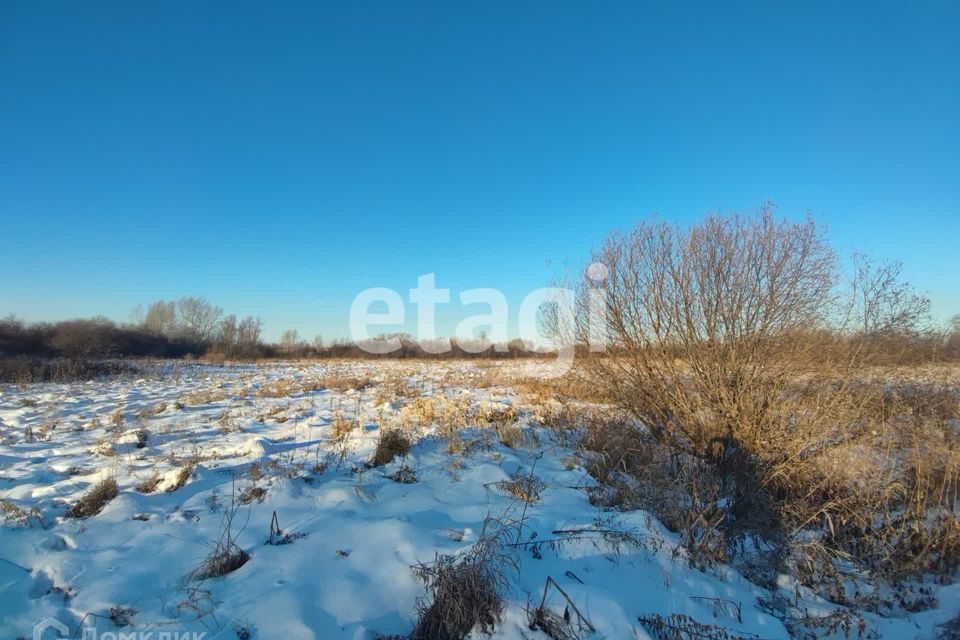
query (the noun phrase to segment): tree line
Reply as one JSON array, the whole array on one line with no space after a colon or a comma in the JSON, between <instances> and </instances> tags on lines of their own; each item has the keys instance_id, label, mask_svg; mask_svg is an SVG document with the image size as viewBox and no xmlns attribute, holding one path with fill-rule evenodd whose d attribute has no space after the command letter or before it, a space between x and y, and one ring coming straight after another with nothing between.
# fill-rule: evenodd
<instances>
[{"instance_id":1,"label":"tree line","mask_svg":"<svg viewBox=\"0 0 960 640\"><path fill-rule=\"evenodd\" d=\"M228 359L287 358L357 358L378 357L360 344L343 338L326 344L318 334L312 341L302 340L296 330L284 330L278 343L265 342L262 337L264 322L260 317L225 314L222 308L200 297L184 297L177 300L161 300L133 309L131 323L119 324L103 316L54 322L25 323L13 316L0 320L0 357L67 358L76 360L133 357L177 358L191 356ZM394 358L468 358L483 357L514 358L535 353L530 346L517 339L498 345L490 344L481 338L474 340L452 340L450 351L439 353L407 334L395 334L400 346L387 356Z\"/></svg>"},{"instance_id":2,"label":"tree line","mask_svg":"<svg viewBox=\"0 0 960 640\"><path fill-rule=\"evenodd\" d=\"M228 357L258 357L267 355L269 350L262 340L263 321L260 317L248 316L239 320L234 314L224 315L222 309L200 297L185 297L175 301L158 301L134 310L132 323L120 324L102 316L49 323L25 323L11 316L0 321L0 356L11 356L86 358L142 357L178 358L190 355L198 356L216 352Z\"/></svg>"}]
</instances>

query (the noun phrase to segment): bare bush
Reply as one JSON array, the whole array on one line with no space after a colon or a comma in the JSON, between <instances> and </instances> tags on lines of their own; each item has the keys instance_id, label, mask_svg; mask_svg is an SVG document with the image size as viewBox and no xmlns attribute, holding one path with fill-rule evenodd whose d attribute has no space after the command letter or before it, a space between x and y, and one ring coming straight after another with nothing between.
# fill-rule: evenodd
<instances>
[{"instance_id":1,"label":"bare bush","mask_svg":"<svg viewBox=\"0 0 960 640\"><path fill-rule=\"evenodd\" d=\"M632 506L654 505L667 524L681 532L684 546L701 559L726 560L744 543L757 537L779 547L798 541L800 532L816 533L835 557L864 557L862 568L884 559L901 570L909 567L904 553L897 552L903 540L923 540L931 560L953 552L954 538L948 534L956 524L956 439L942 428L944 412L951 413L950 402L937 400L939 393L928 384L910 400L892 396L888 385L862 382L863 366L877 359L878 338L910 340L920 334L927 303L901 282L899 265L875 267L861 260L856 262L850 290L842 291L840 262L813 220L793 223L775 220L768 208L755 216L711 216L687 229L660 222L645 222L625 234L613 234L592 258L607 267L607 275L600 283L586 277L579 297L575 338L584 344L600 335L609 341L608 354L584 357L584 379L599 388L642 427L603 425L589 429L583 445L594 453L588 468L605 486L593 497ZM925 559L913 564L916 571L935 568ZM896 575L893 565L874 575Z\"/></svg>"}]
</instances>

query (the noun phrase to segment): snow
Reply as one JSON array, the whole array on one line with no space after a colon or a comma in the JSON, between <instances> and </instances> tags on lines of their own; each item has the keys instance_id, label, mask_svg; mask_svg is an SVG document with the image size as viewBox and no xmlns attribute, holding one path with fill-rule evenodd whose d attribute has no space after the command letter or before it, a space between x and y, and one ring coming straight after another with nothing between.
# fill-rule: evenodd
<instances>
[{"instance_id":1,"label":"snow","mask_svg":"<svg viewBox=\"0 0 960 640\"><path fill-rule=\"evenodd\" d=\"M487 517L523 517L522 542L545 542L518 547L519 571L509 571L508 605L493 637L514 640L547 638L528 628L526 608L539 603L547 576L552 576L596 628L596 638L648 638L637 616L678 613L740 633L771 639L789 637L781 622L758 607L757 598L769 595L726 566L707 573L692 569L676 550L677 539L647 512L613 513L591 506L582 488L593 482L581 467L568 465L572 450L551 439L551 432L533 423L530 410L520 406L528 441L514 450L500 444L492 430L464 424L465 453L450 454L435 425L419 428L410 454L381 468L366 469L383 425L399 415L403 401L384 402L376 386L361 390L316 389L278 398L260 396L256 392L277 379L305 380L334 371L385 381L393 375L413 380L425 394L444 395L475 405L492 402L521 406L521 400L509 387L470 387L469 380L483 374L474 364L357 363L184 366L162 375L138 379L3 387L0 402L0 500L23 511L0 522L0 638L30 637L32 626L49 616L68 624L71 634L83 623L103 633L122 631L109 619L111 607L131 607L135 612L124 632L204 632L207 638L236 638L241 628L262 639L365 638L410 632L424 589L410 568L441 554L458 554L476 542ZM232 528L251 560L228 575L201 581L189 577L219 537L232 501L253 485L265 489L264 498L239 507ZM877 622L885 637L936 637L935 626L956 613L959 593L954 585L943 587L938 599L949 605L902 620ZM115 477L121 493L98 514L84 520L64 517L66 508L104 478ZM600 537L554 545L546 543L565 536L554 531L598 527L597 523L633 533L642 543L617 549ZM495 486L516 472L532 470L546 484L540 501L526 506ZM352 420L358 410L361 427L337 444L330 427L337 414ZM284 533L295 534L287 545L266 545L274 512ZM196 406L178 404L187 394L213 390L224 398ZM416 471L416 483L402 484L387 477L403 463ZM741 620L716 606L713 597L741 605ZM141 493L136 487L156 475L161 480L153 493ZM554 592L547 602L560 613L565 606ZM149 430L146 446L138 448L139 428ZM121 409L124 425L115 427L110 416Z\"/></svg>"}]
</instances>

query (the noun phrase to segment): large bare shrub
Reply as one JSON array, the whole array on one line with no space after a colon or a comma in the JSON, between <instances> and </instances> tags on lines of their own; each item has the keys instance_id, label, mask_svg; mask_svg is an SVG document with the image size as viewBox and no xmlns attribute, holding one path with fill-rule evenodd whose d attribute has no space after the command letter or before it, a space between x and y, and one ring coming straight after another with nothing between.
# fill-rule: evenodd
<instances>
[{"instance_id":1,"label":"large bare shrub","mask_svg":"<svg viewBox=\"0 0 960 640\"><path fill-rule=\"evenodd\" d=\"M956 552L957 443L941 415L953 411L930 384L909 390L909 399L892 395L890 385L863 381L863 366L876 360L890 341L905 343L920 335L928 303L900 280L899 264L876 265L857 257L850 277L844 275L837 256L814 221L791 222L776 219L768 207L753 215L711 216L687 228L653 220L612 236L591 258L607 266L605 279L585 279L576 312L576 338L581 344L603 335L608 341L608 351L581 359L586 378L645 428L612 430L608 425L589 430L585 446L599 453L591 467L596 478L614 485L600 498L667 512L689 550L711 560L724 560L744 541L760 536L780 548L799 539L799 531L830 531L817 542L831 551L822 558L860 553L875 559L873 568L888 576L904 568L904 544L927 556L910 562L921 571L945 567L940 559Z\"/></svg>"},{"instance_id":2,"label":"large bare shrub","mask_svg":"<svg viewBox=\"0 0 960 640\"><path fill-rule=\"evenodd\" d=\"M725 438L754 447L774 447L783 391L796 377L810 343L804 335L827 322L837 278L837 257L812 220L796 223L777 221L768 209L755 216L711 216L687 229L659 221L643 222L626 234L613 234L592 259L607 266L609 276L596 286L604 292L603 331L611 342L612 357L590 357L586 366L616 402L642 420L658 440L695 456L706 457ZM581 308L579 329L584 340L590 331L587 320L598 321Z\"/></svg>"}]
</instances>

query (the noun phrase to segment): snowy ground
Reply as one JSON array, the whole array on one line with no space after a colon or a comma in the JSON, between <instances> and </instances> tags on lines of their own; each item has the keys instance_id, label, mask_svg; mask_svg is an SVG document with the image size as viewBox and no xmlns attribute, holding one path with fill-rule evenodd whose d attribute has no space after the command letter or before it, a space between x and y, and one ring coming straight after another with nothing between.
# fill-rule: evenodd
<instances>
[{"instance_id":1,"label":"snowy ground","mask_svg":"<svg viewBox=\"0 0 960 640\"><path fill-rule=\"evenodd\" d=\"M206 638L365 638L410 632L424 590L410 566L434 560L436 552L455 554L474 544L487 516L523 519L518 571L509 570L508 606L493 637L519 640L548 638L528 628L526 608L538 604L548 575L554 579L596 629L594 638L648 638L637 616L680 613L746 637L788 638L780 621L760 609L756 598L770 595L729 569L700 573L675 554L676 538L647 513L609 513L590 505L583 489L592 483L565 441L537 423L533 410L509 387L479 385L486 372L473 364L357 363L325 365L214 366L188 365L145 379L3 387L0 403L0 638L31 637L33 625L50 616L62 622L76 638L87 624L105 638L119 633L204 632ZM444 399L465 410L459 435L464 450L452 453L435 424L413 426L415 444L407 457L380 468L366 468L384 424L408 424L410 397L391 398L384 390L398 380L407 380L415 395ZM226 576L200 580L190 576L222 533L224 519L242 494L249 504L240 505L232 527L250 560ZM880 636L895 638L934 638L936 625L957 614L960 591L950 585L939 590L940 609L875 625ZM493 429L474 425L477 411L516 406L524 437L511 448L501 443ZM112 476L120 493L92 518L69 518L64 514L90 487ZM545 483L539 500L525 505L496 484L530 470ZM379 383L361 390L311 389L308 383L335 370ZM268 545L270 524L274 513L290 544ZM594 529L630 533L631 541L617 546ZM388 477L405 464L418 479L406 485ZM552 589L547 603L559 614L567 606L558 592ZM332 435L337 421L358 425L340 440ZM278 381L297 381L290 390L275 386ZM573 542L565 532L588 529ZM137 489L153 478L150 494ZM41 638L60 637L52 627Z\"/></svg>"}]
</instances>

